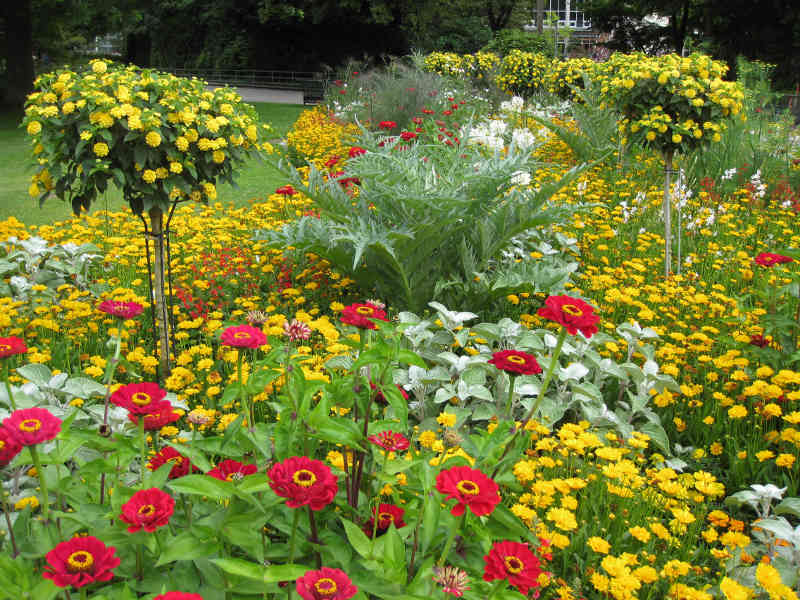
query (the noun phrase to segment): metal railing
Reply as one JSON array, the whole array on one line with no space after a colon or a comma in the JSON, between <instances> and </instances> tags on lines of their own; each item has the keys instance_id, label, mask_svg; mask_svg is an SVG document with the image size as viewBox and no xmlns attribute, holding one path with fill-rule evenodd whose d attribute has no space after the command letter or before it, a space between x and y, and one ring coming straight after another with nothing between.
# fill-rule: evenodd
<instances>
[{"instance_id":1,"label":"metal railing","mask_svg":"<svg viewBox=\"0 0 800 600\"><path fill-rule=\"evenodd\" d=\"M196 77L205 81L211 85L227 85L237 87L247 87L290 90L298 90L303 92L306 101L318 100L322 98L329 82L326 76L320 72L300 71L290 71L247 69L219 69L213 68L199 69L166 67L158 69L183 77Z\"/></svg>"}]
</instances>

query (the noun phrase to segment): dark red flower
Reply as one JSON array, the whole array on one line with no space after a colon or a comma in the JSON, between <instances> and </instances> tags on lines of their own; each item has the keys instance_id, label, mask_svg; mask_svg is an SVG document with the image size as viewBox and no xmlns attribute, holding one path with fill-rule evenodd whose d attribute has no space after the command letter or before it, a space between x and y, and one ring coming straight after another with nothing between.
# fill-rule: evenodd
<instances>
[{"instance_id":1,"label":"dark red flower","mask_svg":"<svg viewBox=\"0 0 800 600\"><path fill-rule=\"evenodd\" d=\"M227 481L237 481L248 475L256 473L258 469L256 465L252 464L244 464L231 459L224 459L217 466L206 473L208 475L217 479Z\"/></svg>"},{"instance_id":2,"label":"dark red flower","mask_svg":"<svg viewBox=\"0 0 800 600\"><path fill-rule=\"evenodd\" d=\"M98 310L118 318L125 319L130 319L137 316L143 312L143 306L136 302L125 302L121 301L105 300L98 305Z\"/></svg>"},{"instance_id":3,"label":"dark red flower","mask_svg":"<svg viewBox=\"0 0 800 600\"><path fill-rule=\"evenodd\" d=\"M358 590L344 571L333 568L323 567L319 570L308 571L296 581L296 592L305 600L347 600L356 594Z\"/></svg>"},{"instance_id":4,"label":"dark red flower","mask_svg":"<svg viewBox=\"0 0 800 600\"><path fill-rule=\"evenodd\" d=\"M157 528L167 525L174 511L175 500L169 495L156 487L138 491L121 507L122 513L119 518L130 526L126 529L130 534L143 529L147 532L154 532Z\"/></svg>"},{"instance_id":5,"label":"dark red flower","mask_svg":"<svg viewBox=\"0 0 800 600\"><path fill-rule=\"evenodd\" d=\"M203 598L200 594L183 592L179 591L171 591L154 597L153 600L203 600Z\"/></svg>"},{"instance_id":6,"label":"dark red flower","mask_svg":"<svg viewBox=\"0 0 800 600\"><path fill-rule=\"evenodd\" d=\"M337 164L341 158L337 155L333 155L328 161L326 161L325 165L327 168L331 168Z\"/></svg>"},{"instance_id":7,"label":"dark red flower","mask_svg":"<svg viewBox=\"0 0 800 600\"><path fill-rule=\"evenodd\" d=\"M382 448L387 451L394 452L406 450L409 446L409 440L401 433L389 431L383 431L368 437L368 441Z\"/></svg>"},{"instance_id":8,"label":"dark red flower","mask_svg":"<svg viewBox=\"0 0 800 600\"><path fill-rule=\"evenodd\" d=\"M437 477L436 487L439 492L446 495L445 501L455 498L457 502L450 512L455 516L461 516L467 506L477 516L483 516L491 513L500 501L499 488L495 482L480 471L463 466L457 466L440 472Z\"/></svg>"},{"instance_id":9,"label":"dark red flower","mask_svg":"<svg viewBox=\"0 0 800 600\"><path fill-rule=\"evenodd\" d=\"M354 303L344 308L340 317L340 319L343 323L350 324L363 329L375 329L378 327L369 319L375 319L384 321L388 320L385 311L369 303Z\"/></svg>"},{"instance_id":10,"label":"dark red flower","mask_svg":"<svg viewBox=\"0 0 800 600\"><path fill-rule=\"evenodd\" d=\"M0 338L0 358L5 358L14 355L26 353L28 350L25 341L20 338L12 336L10 337Z\"/></svg>"},{"instance_id":11,"label":"dark red flower","mask_svg":"<svg viewBox=\"0 0 800 600\"><path fill-rule=\"evenodd\" d=\"M503 371L516 374L528 375L541 373L542 369L536 360L534 356L524 352L515 350L502 350L494 353L488 363Z\"/></svg>"},{"instance_id":12,"label":"dark red flower","mask_svg":"<svg viewBox=\"0 0 800 600\"><path fill-rule=\"evenodd\" d=\"M349 149L348 154L349 158L354 158L361 155L366 153L366 151L363 147L354 146Z\"/></svg>"},{"instance_id":13,"label":"dark red flower","mask_svg":"<svg viewBox=\"0 0 800 600\"><path fill-rule=\"evenodd\" d=\"M329 467L320 461L303 456L289 458L272 466L267 474L270 480L269 485L276 494L287 499L286 505L291 508L307 505L313 510L320 510L332 502L338 490L338 479L331 471Z\"/></svg>"},{"instance_id":14,"label":"dark red flower","mask_svg":"<svg viewBox=\"0 0 800 600\"><path fill-rule=\"evenodd\" d=\"M46 555L47 564L43 573L44 578L52 580L55 585L59 587L73 586L79 588L97 581L110 581L113 576L112 570L120 565L120 559L115 556L115 548L106 546L103 542L92 536L75 537L65 542L61 542Z\"/></svg>"},{"instance_id":15,"label":"dark red flower","mask_svg":"<svg viewBox=\"0 0 800 600\"><path fill-rule=\"evenodd\" d=\"M151 413L161 402L165 397L167 392L156 383L148 382L129 384L120 387L110 396L110 400L113 404L127 409L130 413L140 415L146 415Z\"/></svg>"},{"instance_id":16,"label":"dark red flower","mask_svg":"<svg viewBox=\"0 0 800 600\"><path fill-rule=\"evenodd\" d=\"M416 138L417 134L413 132L408 131L404 131L400 133L400 137L405 141L409 141Z\"/></svg>"},{"instance_id":17,"label":"dark red flower","mask_svg":"<svg viewBox=\"0 0 800 600\"><path fill-rule=\"evenodd\" d=\"M182 455L171 447L166 446L150 459L146 466L150 471L155 471L163 465L170 462L173 465L169 474L169 479L174 479L185 476L191 471L196 472L200 470L193 466L188 458Z\"/></svg>"},{"instance_id":18,"label":"dark red flower","mask_svg":"<svg viewBox=\"0 0 800 600\"><path fill-rule=\"evenodd\" d=\"M42 408L35 407L26 409L18 409L5 419L2 424L21 446L29 446L39 444L54 439L61 430L62 421L47 410Z\"/></svg>"},{"instance_id":19,"label":"dark red flower","mask_svg":"<svg viewBox=\"0 0 800 600\"><path fill-rule=\"evenodd\" d=\"M0 467L7 466L21 450L22 446L12 431L4 426L0 426Z\"/></svg>"},{"instance_id":20,"label":"dark red flower","mask_svg":"<svg viewBox=\"0 0 800 600\"><path fill-rule=\"evenodd\" d=\"M407 524L403 521L404 513L404 509L395 505L381 503L377 509L373 508L373 515L365 525L363 530L367 536L373 537L373 530L376 537L386 532L392 523L399 529Z\"/></svg>"},{"instance_id":21,"label":"dark red flower","mask_svg":"<svg viewBox=\"0 0 800 600\"><path fill-rule=\"evenodd\" d=\"M291 185L285 185L280 187L275 190L275 194L287 196L291 196L297 193Z\"/></svg>"},{"instance_id":22,"label":"dark red flower","mask_svg":"<svg viewBox=\"0 0 800 600\"><path fill-rule=\"evenodd\" d=\"M769 346L770 342L767 338L760 334L756 334L751 336L749 344L762 348Z\"/></svg>"},{"instance_id":23,"label":"dark red flower","mask_svg":"<svg viewBox=\"0 0 800 600\"><path fill-rule=\"evenodd\" d=\"M397 127L397 123L393 121L381 121L378 126L382 129L389 130L393 129Z\"/></svg>"},{"instance_id":24,"label":"dark red flower","mask_svg":"<svg viewBox=\"0 0 800 600\"><path fill-rule=\"evenodd\" d=\"M149 431L158 430L165 426L178 420L181 415L175 411L169 401L163 400L149 404L149 412L143 415L129 412L128 416L130 421L137 425L139 424L139 419L142 415L144 419L144 429Z\"/></svg>"},{"instance_id":25,"label":"dark red flower","mask_svg":"<svg viewBox=\"0 0 800 600\"><path fill-rule=\"evenodd\" d=\"M785 264L793 262L793 258L778 254L763 252L754 258L754 262L760 266L771 267L777 264Z\"/></svg>"},{"instance_id":26,"label":"dark red flower","mask_svg":"<svg viewBox=\"0 0 800 600\"><path fill-rule=\"evenodd\" d=\"M247 325L227 327L221 334L221 339L222 345L239 348L250 348L255 349L267 343L267 337L260 329Z\"/></svg>"},{"instance_id":27,"label":"dark red flower","mask_svg":"<svg viewBox=\"0 0 800 600\"><path fill-rule=\"evenodd\" d=\"M521 593L527 596L529 588L535 588L539 586L538 577L542 572L539 566L539 560L533 553L526 544L511 541L495 542L488 555L484 556L485 564L483 579L488 582L494 580L505 579Z\"/></svg>"},{"instance_id":28,"label":"dark red flower","mask_svg":"<svg viewBox=\"0 0 800 600\"><path fill-rule=\"evenodd\" d=\"M598 331L597 324L600 320L599 315L594 314L594 307L577 298L562 295L560 296L549 296L545 301L545 307L540 308L537 312L538 316L555 321L565 327L570 335L575 335L578 330L588 339Z\"/></svg>"}]
</instances>

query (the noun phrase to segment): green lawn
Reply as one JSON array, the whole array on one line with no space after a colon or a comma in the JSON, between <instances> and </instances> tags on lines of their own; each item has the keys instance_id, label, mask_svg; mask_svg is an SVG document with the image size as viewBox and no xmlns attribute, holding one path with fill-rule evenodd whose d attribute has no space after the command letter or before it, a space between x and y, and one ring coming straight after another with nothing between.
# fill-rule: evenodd
<instances>
[{"instance_id":1,"label":"green lawn","mask_svg":"<svg viewBox=\"0 0 800 600\"><path fill-rule=\"evenodd\" d=\"M72 214L70 206L54 197L48 199L40 210L36 200L28 195L33 161L26 132L18 126L22 117L21 113L7 113L0 113L0 222L12 216L29 225L42 225L69 218ZM237 179L238 189L226 184L220 185L218 191L219 201L240 206L255 198L263 197L285 183L284 178L270 166L261 160L255 159L243 166ZM278 137L285 137L287 132L304 108L300 105L253 103L263 122L271 123ZM125 206L119 191L113 187L96 201L91 210L118 210Z\"/></svg>"}]
</instances>

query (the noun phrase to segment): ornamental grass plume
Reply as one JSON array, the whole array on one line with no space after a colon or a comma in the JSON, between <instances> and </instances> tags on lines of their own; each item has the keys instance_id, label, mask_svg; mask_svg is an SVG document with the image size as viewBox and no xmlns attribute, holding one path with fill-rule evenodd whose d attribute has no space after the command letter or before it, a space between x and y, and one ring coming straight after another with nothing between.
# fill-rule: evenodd
<instances>
[{"instance_id":1,"label":"ornamental grass plume","mask_svg":"<svg viewBox=\"0 0 800 600\"><path fill-rule=\"evenodd\" d=\"M97 582L110 581L113 577L113 569L119 566L121 561L115 554L116 548L107 546L100 540L92 536L83 536L70 539L55 546L45 557L46 562L45 569L42 575L45 579L50 579L57 587L65 587L72 586L78 588Z\"/></svg>"}]
</instances>

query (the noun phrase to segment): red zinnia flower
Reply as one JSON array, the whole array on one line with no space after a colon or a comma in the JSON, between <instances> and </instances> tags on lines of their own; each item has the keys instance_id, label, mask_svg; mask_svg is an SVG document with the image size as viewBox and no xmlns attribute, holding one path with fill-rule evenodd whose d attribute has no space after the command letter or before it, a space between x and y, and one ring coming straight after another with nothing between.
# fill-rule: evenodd
<instances>
[{"instance_id":1,"label":"red zinnia flower","mask_svg":"<svg viewBox=\"0 0 800 600\"><path fill-rule=\"evenodd\" d=\"M454 498L457 502L450 512L455 516L461 516L467 506L477 516L483 516L491 513L500 501L499 488L495 482L480 471L463 466L458 466L440 472L437 477L436 488L440 493L447 495L445 501Z\"/></svg>"},{"instance_id":2,"label":"red zinnia flower","mask_svg":"<svg viewBox=\"0 0 800 600\"><path fill-rule=\"evenodd\" d=\"M129 412L128 416L130 421L137 425L139 424L139 419L142 415L144 419L144 429L149 431L158 430L165 426L178 420L181 415L173 411L173 407L169 401L160 401L149 404L148 413L143 415Z\"/></svg>"},{"instance_id":3,"label":"red zinnia flower","mask_svg":"<svg viewBox=\"0 0 800 600\"><path fill-rule=\"evenodd\" d=\"M355 303L343 308L340 319L343 323L350 324L363 329L376 329L378 326L369 319L375 319L384 321L388 320L385 311L369 303Z\"/></svg>"},{"instance_id":4,"label":"red zinnia flower","mask_svg":"<svg viewBox=\"0 0 800 600\"><path fill-rule=\"evenodd\" d=\"M401 433L389 431L387 430L368 437L368 441L382 448L387 451L392 451L394 452L406 450L409 446L409 440Z\"/></svg>"},{"instance_id":5,"label":"red zinnia flower","mask_svg":"<svg viewBox=\"0 0 800 600\"><path fill-rule=\"evenodd\" d=\"M42 443L54 439L61 430L61 420L45 409L34 407L27 409L20 409L13 412L2 424L21 446L29 446Z\"/></svg>"},{"instance_id":6,"label":"red zinnia flower","mask_svg":"<svg viewBox=\"0 0 800 600\"><path fill-rule=\"evenodd\" d=\"M0 426L0 467L3 467L10 463L13 459L21 450L22 446L15 436L13 431L3 426Z\"/></svg>"},{"instance_id":7,"label":"red zinnia flower","mask_svg":"<svg viewBox=\"0 0 800 600\"><path fill-rule=\"evenodd\" d=\"M332 155L328 161L326 161L325 165L328 169L333 167L339 162L340 158L338 155Z\"/></svg>"},{"instance_id":8,"label":"red zinnia flower","mask_svg":"<svg viewBox=\"0 0 800 600\"><path fill-rule=\"evenodd\" d=\"M541 373L542 369L536 360L534 356L524 352L515 350L502 350L494 353L488 363L503 371L516 374L528 375Z\"/></svg>"},{"instance_id":9,"label":"red zinnia flower","mask_svg":"<svg viewBox=\"0 0 800 600\"><path fill-rule=\"evenodd\" d=\"M539 587L538 578L542 572L539 566L539 560L531 551L526 544L511 541L495 542L484 559L486 563L483 578L487 582L500 579L507 579L511 585L517 588L520 593L527 595L529 589Z\"/></svg>"},{"instance_id":10,"label":"red zinnia flower","mask_svg":"<svg viewBox=\"0 0 800 600\"><path fill-rule=\"evenodd\" d=\"M289 196L296 194L295 189L290 185L287 185L279 187L275 190L275 194Z\"/></svg>"},{"instance_id":11,"label":"red zinnia flower","mask_svg":"<svg viewBox=\"0 0 800 600\"><path fill-rule=\"evenodd\" d=\"M97 581L109 581L113 576L112 570L120 565L120 559L115 556L116 549L106 545L98 539L92 536L75 537L65 542L61 542L46 555L47 564L43 573L44 578L51 579L56 586L61 587L73 586L78 588Z\"/></svg>"},{"instance_id":12,"label":"red zinnia flower","mask_svg":"<svg viewBox=\"0 0 800 600\"><path fill-rule=\"evenodd\" d=\"M143 306L136 302L125 302L121 301L105 300L98 305L98 310L118 318L125 319L129 319L137 316L143 312Z\"/></svg>"},{"instance_id":13,"label":"red zinnia flower","mask_svg":"<svg viewBox=\"0 0 800 600\"><path fill-rule=\"evenodd\" d=\"M253 464L244 464L231 459L225 459L218 464L215 468L207 472L206 474L217 479L227 481L235 481L241 479L246 476L256 473L258 468Z\"/></svg>"},{"instance_id":14,"label":"red zinnia flower","mask_svg":"<svg viewBox=\"0 0 800 600\"><path fill-rule=\"evenodd\" d=\"M178 591L171 591L154 597L153 600L203 600L203 598L200 594L190 593Z\"/></svg>"},{"instance_id":15,"label":"red zinnia flower","mask_svg":"<svg viewBox=\"0 0 800 600\"><path fill-rule=\"evenodd\" d=\"M148 382L143 383L129 384L120 387L110 396L110 400L113 404L127 409L130 413L140 415L146 415L151 413L161 402L165 397L167 392L156 383Z\"/></svg>"},{"instance_id":16,"label":"red zinnia flower","mask_svg":"<svg viewBox=\"0 0 800 600\"><path fill-rule=\"evenodd\" d=\"M793 262L793 258L778 254L763 252L754 258L754 262L760 266L771 267L777 264L784 264Z\"/></svg>"},{"instance_id":17,"label":"red zinnia flower","mask_svg":"<svg viewBox=\"0 0 800 600\"><path fill-rule=\"evenodd\" d=\"M353 584L345 572L339 569L323 567L319 570L308 571L296 581L296 591L305 600L347 600L356 594L358 590Z\"/></svg>"},{"instance_id":18,"label":"red zinnia flower","mask_svg":"<svg viewBox=\"0 0 800 600\"><path fill-rule=\"evenodd\" d=\"M354 146L349 149L348 154L349 158L354 158L361 155L366 153L366 151L363 147Z\"/></svg>"},{"instance_id":19,"label":"red zinnia flower","mask_svg":"<svg viewBox=\"0 0 800 600\"><path fill-rule=\"evenodd\" d=\"M296 508L308 504L312 510L320 510L332 502L338 490L338 479L324 462L304 457L291 457L272 466L268 473L270 480L270 486L277 495L288 499L286 505L291 508Z\"/></svg>"},{"instance_id":20,"label":"red zinnia flower","mask_svg":"<svg viewBox=\"0 0 800 600\"><path fill-rule=\"evenodd\" d=\"M378 126L382 129L390 130L395 128L397 127L397 123L393 121L381 121Z\"/></svg>"},{"instance_id":21,"label":"red zinnia flower","mask_svg":"<svg viewBox=\"0 0 800 600\"><path fill-rule=\"evenodd\" d=\"M770 345L770 341L761 334L756 334L751 336L749 344L762 348L766 347Z\"/></svg>"},{"instance_id":22,"label":"red zinnia flower","mask_svg":"<svg viewBox=\"0 0 800 600\"><path fill-rule=\"evenodd\" d=\"M238 348L250 348L255 349L267 343L267 337L260 329L247 325L227 327L221 334L221 341L223 345Z\"/></svg>"},{"instance_id":23,"label":"red zinnia flower","mask_svg":"<svg viewBox=\"0 0 800 600\"><path fill-rule=\"evenodd\" d=\"M126 529L130 534L143 529L147 532L154 532L157 528L167 525L174 511L175 500L169 495L156 487L138 491L121 507L122 511L120 519L131 526Z\"/></svg>"},{"instance_id":24,"label":"red zinnia flower","mask_svg":"<svg viewBox=\"0 0 800 600\"><path fill-rule=\"evenodd\" d=\"M598 331L597 324L600 320L599 315L594 314L594 307L577 298L563 295L561 296L549 296L545 301L545 307L540 308L537 312L538 316L555 321L565 327L569 335L575 335L578 330L588 339Z\"/></svg>"},{"instance_id":25,"label":"red zinnia flower","mask_svg":"<svg viewBox=\"0 0 800 600\"><path fill-rule=\"evenodd\" d=\"M0 358L5 358L14 355L26 353L28 350L25 341L20 338L12 336L10 337L0 338Z\"/></svg>"},{"instance_id":26,"label":"red zinnia flower","mask_svg":"<svg viewBox=\"0 0 800 600\"><path fill-rule=\"evenodd\" d=\"M372 537L374 529L376 536L386 533L392 523L399 529L406 525L403 520L404 514L404 509L395 505L381 503L377 509L373 508L373 514L365 526L363 530L367 536ZM376 517L377 519L377 527L376 524Z\"/></svg>"},{"instance_id":27,"label":"red zinnia flower","mask_svg":"<svg viewBox=\"0 0 800 600\"><path fill-rule=\"evenodd\" d=\"M192 465L190 460L171 447L166 446L153 456L147 464L147 468L152 471L155 471L163 465L170 462L173 465L169 475L169 479L175 479L187 475L191 471L200 471Z\"/></svg>"},{"instance_id":28,"label":"red zinnia flower","mask_svg":"<svg viewBox=\"0 0 800 600\"><path fill-rule=\"evenodd\" d=\"M416 133L407 131L403 131L400 135L401 139L405 141L409 141L416 138L417 137Z\"/></svg>"}]
</instances>

